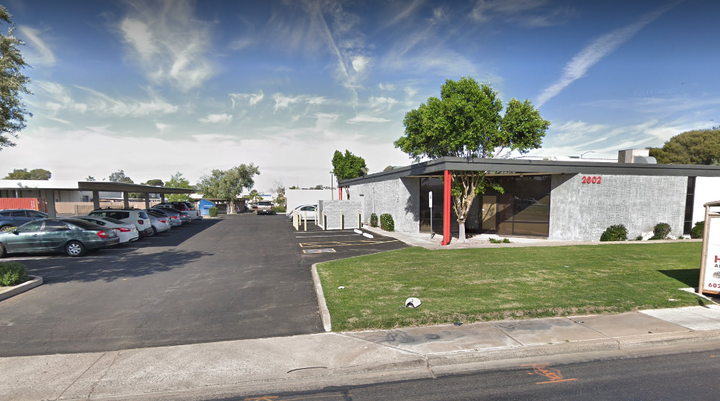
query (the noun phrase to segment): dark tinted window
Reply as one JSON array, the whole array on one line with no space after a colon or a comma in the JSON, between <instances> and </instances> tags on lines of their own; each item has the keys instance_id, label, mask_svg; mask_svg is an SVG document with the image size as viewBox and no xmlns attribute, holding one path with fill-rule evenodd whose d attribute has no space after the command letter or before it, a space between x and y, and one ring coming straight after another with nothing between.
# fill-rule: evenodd
<instances>
[{"instance_id":1,"label":"dark tinted window","mask_svg":"<svg viewBox=\"0 0 720 401\"><path fill-rule=\"evenodd\" d=\"M80 228L88 230L102 230L104 229L100 226L94 223L87 221L79 219L66 219L68 220L64 220L64 221L69 223Z\"/></svg>"},{"instance_id":2,"label":"dark tinted window","mask_svg":"<svg viewBox=\"0 0 720 401\"><path fill-rule=\"evenodd\" d=\"M48 217L47 214L41 212L35 211L28 211L26 212L29 217L40 218L46 218Z\"/></svg>"},{"instance_id":3,"label":"dark tinted window","mask_svg":"<svg viewBox=\"0 0 720 401\"><path fill-rule=\"evenodd\" d=\"M148 216L146 212L144 211L140 211L139 213L139 217L142 219L148 219Z\"/></svg>"},{"instance_id":4,"label":"dark tinted window","mask_svg":"<svg viewBox=\"0 0 720 401\"><path fill-rule=\"evenodd\" d=\"M25 211L14 211L10 212L10 217L26 217L26 215Z\"/></svg>"},{"instance_id":5,"label":"dark tinted window","mask_svg":"<svg viewBox=\"0 0 720 401\"><path fill-rule=\"evenodd\" d=\"M43 221L39 220L35 221L33 221L25 224L21 226L16 230L19 232L32 232L41 231L43 223Z\"/></svg>"},{"instance_id":6,"label":"dark tinted window","mask_svg":"<svg viewBox=\"0 0 720 401\"><path fill-rule=\"evenodd\" d=\"M49 232L56 231L62 231L67 230L70 228L64 222L53 220L47 220L43 229L43 231Z\"/></svg>"}]
</instances>

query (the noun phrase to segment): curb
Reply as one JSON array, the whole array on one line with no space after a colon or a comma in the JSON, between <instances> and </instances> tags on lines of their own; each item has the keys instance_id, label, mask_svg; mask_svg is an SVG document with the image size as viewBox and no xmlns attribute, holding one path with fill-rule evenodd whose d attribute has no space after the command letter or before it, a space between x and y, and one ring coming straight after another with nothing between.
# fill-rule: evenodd
<instances>
[{"instance_id":1,"label":"curb","mask_svg":"<svg viewBox=\"0 0 720 401\"><path fill-rule=\"evenodd\" d=\"M312 276L317 297L318 301L318 305L324 330L327 332L332 332L331 324L331 320L328 308L327 307L322 287L317 270L317 263L314 263L311 268Z\"/></svg>"},{"instance_id":2,"label":"curb","mask_svg":"<svg viewBox=\"0 0 720 401\"><path fill-rule=\"evenodd\" d=\"M43 284L43 278L39 276L28 276L32 279L16 286L10 287L6 289L0 291L0 301L7 299L16 295L34 288Z\"/></svg>"}]
</instances>

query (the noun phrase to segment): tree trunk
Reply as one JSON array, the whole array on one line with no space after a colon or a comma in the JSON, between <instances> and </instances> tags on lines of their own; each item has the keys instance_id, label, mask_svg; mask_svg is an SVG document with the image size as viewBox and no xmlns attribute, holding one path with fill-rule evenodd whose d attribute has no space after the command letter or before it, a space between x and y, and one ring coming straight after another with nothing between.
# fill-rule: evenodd
<instances>
[{"instance_id":1,"label":"tree trunk","mask_svg":"<svg viewBox=\"0 0 720 401\"><path fill-rule=\"evenodd\" d=\"M226 214L233 214L235 213L234 206L234 202L232 201L230 201L226 203Z\"/></svg>"},{"instance_id":2,"label":"tree trunk","mask_svg":"<svg viewBox=\"0 0 720 401\"><path fill-rule=\"evenodd\" d=\"M465 225L465 220L459 221L461 220L458 220L459 226L459 235L458 242L460 243L464 243L466 242Z\"/></svg>"}]
</instances>

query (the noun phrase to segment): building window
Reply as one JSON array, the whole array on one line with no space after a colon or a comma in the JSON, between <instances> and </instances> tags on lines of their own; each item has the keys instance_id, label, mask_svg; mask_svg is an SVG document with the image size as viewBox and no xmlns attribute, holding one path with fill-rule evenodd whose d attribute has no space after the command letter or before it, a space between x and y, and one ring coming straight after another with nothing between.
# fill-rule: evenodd
<instances>
[{"instance_id":1,"label":"building window","mask_svg":"<svg viewBox=\"0 0 720 401\"><path fill-rule=\"evenodd\" d=\"M503 177L495 178L496 182L503 187L504 193L500 193L490 189L482 196L480 212L481 226L481 232L494 233L501 235L541 236L546 238L549 234L550 196L551 188L551 176L527 176L523 177Z\"/></svg>"},{"instance_id":2,"label":"building window","mask_svg":"<svg viewBox=\"0 0 720 401\"><path fill-rule=\"evenodd\" d=\"M694 222L692 220L693 215L694 195L695 189L696 177L688 177L686 196L685 215L684 219L683 234L690 235L691 230Z\"/></svg>"}]
</instances>

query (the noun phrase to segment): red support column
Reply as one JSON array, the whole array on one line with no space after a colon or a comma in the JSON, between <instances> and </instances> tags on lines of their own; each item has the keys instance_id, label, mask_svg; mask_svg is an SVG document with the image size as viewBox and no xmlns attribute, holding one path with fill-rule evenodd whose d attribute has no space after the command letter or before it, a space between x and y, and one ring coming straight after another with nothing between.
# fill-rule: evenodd
<instances>
[{"instance_id":1,"label":"red support column","mask_svg":"<svg viewBox=\"0 0 720 401\"><path fill-rule=\"evenodd\" d=\"M441 245L447 245L450 243L450 239L451 199L451 182L452 178L449 170L444 171L444 186L443 209L443 240Z\"/></svg>"},{"instance_id":2,"label":"red support column","mask_svg":"<svg viewBox=\"0 0 720 401\"><path fill-rule=\"evenodd\" d=\"M338 187L339 195L339 200L343 200L342 189L341 187Z\"/></svg>"}]
</instances>

